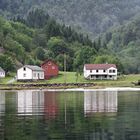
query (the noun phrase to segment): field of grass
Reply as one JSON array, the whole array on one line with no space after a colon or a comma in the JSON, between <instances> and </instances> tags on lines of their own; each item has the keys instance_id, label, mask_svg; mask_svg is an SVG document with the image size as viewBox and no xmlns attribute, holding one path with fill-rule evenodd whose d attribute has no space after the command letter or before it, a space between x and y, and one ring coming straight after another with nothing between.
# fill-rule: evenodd
<instances>
[{"instance_id":1,"label":"field of grass","mask_svg":"<svg viewBox=\"0 0 140 140\"><path fill-rule=\"evenodd\" d=\"M140 74L126 75L124 75L118 76L118 80L87 80L82 76L84 75L80 75L76 76L76 72L68 72L65 74L64 72L60 72L59 76L55 78L53 78L47 81L47 83L65 83L66 80L66 83L77 83L75 82L80 83L94 83L100 86L114 86L112 87L121 86L119 87L126 86L131 86L131 87L135 85L131 83L134 82L138 82L136 81L140 80Z\"/></svg>"},{"instance_id":2,"label":"field of grass","mask_svg":"<svg viewBox=\"0 0 140 140\"><path fill-rule=\"evenodd\" d=\"M69 72L63 73L65 72L60 72L58 76L50 79L48 80L39 81L33 82L25 82L27 83L21 82L16 82L13 84L24 84L22 83L26 84L31 83L39 84L43 84L50 83L48 84L59 83L93 83L97 85L96 87L125 87L134 87L134 83L133 85L132 82L138 82L136 81L140 80L140 74L130 75L124 75L118 76L118 80L86 80L83 76L83 75L78 74L78 75L77 77L76 72ZM3 79L0 79L0 83L2 84L6 84L9 80L13 78L14 77L10 76Z\"/></svg>"}]
</instances>

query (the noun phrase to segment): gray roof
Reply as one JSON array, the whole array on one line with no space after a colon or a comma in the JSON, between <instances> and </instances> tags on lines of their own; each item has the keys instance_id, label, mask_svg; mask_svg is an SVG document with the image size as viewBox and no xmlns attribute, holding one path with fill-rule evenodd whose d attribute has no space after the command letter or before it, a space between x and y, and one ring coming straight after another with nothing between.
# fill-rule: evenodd
<instances>
[{"instance_id":1,"label":"gray roof","mask_svg":"<svg viewBox=\"0 0 140 140\"><path fill-rule=\"evenodd\" d=\"M41 67L32 65L26 65L23 67L26 67L34 71L43 71L43 69Z\"/></svg>"},{"instance_id":2,"label":"gray roof","mask_svg":"<svg viewBox=\"0 0 140 140\"><path fill-rule=\"evenodd\" d=\"M1 67L0 68L0 72L5 72Z\"/></svg>"}]
</instances>

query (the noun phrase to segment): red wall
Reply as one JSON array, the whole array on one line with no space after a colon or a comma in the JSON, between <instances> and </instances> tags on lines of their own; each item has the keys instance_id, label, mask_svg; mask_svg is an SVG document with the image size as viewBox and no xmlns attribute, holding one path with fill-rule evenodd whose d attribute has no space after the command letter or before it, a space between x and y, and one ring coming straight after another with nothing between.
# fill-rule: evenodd
<instances>
[{"instance_id":1,"label":"red wall","mask_svg":"<svg viewBox=\"0 0 140 140\"><path fill-rule=\"evenodd\" d=\"M43 68L45 76L45 79L50 79L52 77L57 76L59 72L58 65L54 62L50 60L46 61L40 66Z\"/></svg>"}]
</instances>

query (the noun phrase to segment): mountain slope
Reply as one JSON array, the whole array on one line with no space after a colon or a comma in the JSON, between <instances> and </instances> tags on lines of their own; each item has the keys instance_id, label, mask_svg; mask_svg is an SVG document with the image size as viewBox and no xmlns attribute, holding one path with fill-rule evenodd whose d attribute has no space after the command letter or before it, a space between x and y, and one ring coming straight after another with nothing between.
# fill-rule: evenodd
<instances>
[{"instance_id":1,"label":"mountain slope","mask_svg":"<svg viewBox=\"0 0 140 140\"><path fill-rule=\"evenodd\" d=\"M140 73L140 16L136 16L131 22L129 22L126 24L115 29L111 30L107 32L103 35L99 37L96 41L97 45L96 48L98 48L98 51L100 55L106 54L104 55L110 55L117 56L117 57L122 64L123 68L125 73Z\"/></svg>"},{"instance_id":2,"label":"mountain slope","mask_svg":"<svg viewBox=\"0 0 140 140\"><path fill-rule=\"evenodd\" d=\"M20 15L22 17L26 17L26 16L30 10L34 7L38 7L42 8L48 12L50 16L51 16L55 17L58 21L62 22L68 25L72 25L74 27L78 30L82 30L90 33L94 36L105 31L109 28L113 26L119 25L124 23L124 22L129 20L138 13L140 12L140 0L88 0L46 0L16 0L1 0L0 3L0 9L1 9L0 13L8 17L9 18Z\"/></svg>"}]
</instances>

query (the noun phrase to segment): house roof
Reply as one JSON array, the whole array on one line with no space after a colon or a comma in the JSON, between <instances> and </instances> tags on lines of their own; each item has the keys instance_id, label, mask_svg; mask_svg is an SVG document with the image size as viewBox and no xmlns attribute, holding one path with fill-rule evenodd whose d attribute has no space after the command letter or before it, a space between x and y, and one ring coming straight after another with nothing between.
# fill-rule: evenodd
<instances>
[{"instance_id":1,"label":"house roof","mask_svg":"<svg viewBox=\"0 0 140 140\"><path fill-rule=\"evenodd\" d=\"M86 64L84 65L87 71L88 70L102 70L102 69L106 70L112 67L116 68L116 65L114 64Z\"/></svg>"},{"instance_id":2,"label":"house roof","mask_svg":"<svg viewBox=\"0 0 140 140\"><path fill-rule=\"evenodd\" d=\"M45 61L41 64L41 66L45 64L50 61L54 63L54 64L58 66L56 62L50 59L49 59Z\"/></svg>"},{"instance_id":3,"label":"house roof","mask_svg":"<svg viewBox=\"0 0 140 140\"><path fill-rule=\"evenodd\" d=\"M26 67L34 71L43 71L43 69L41 67L32 65L26 65L23 67Z\"/></svg>"},{"instance_id":4,"label":"house roof","mask_svg":"<svg viewBox=\"0 0 140 140\"><path fill-rule=\"evenodd\" d=\"M5 72L1 67L0 68L0 72Z\"/></svg>"}]
</instances>

